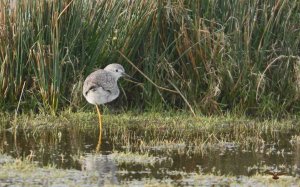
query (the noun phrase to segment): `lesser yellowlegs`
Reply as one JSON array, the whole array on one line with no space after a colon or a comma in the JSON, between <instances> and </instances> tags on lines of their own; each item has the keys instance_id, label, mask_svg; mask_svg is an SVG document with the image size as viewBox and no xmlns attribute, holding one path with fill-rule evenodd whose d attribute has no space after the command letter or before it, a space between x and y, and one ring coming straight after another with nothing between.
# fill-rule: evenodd
<instances>
[{"instance_id":1,"label":"lesser yellowlegs","mask_svg":"<svg viewBox=\"0 0 300 187\"><path fill-rule=\"evenodd\" d=\"M104 69L100 69L91 73L92 74L88 75L84 82L83 89L83 94L87 101L92 104L96 106L97 111L99 119L99 129L100 127L99 141L97 147L97 151L98 151L101 144L102 132L102 122L100 110L98 106L112 101L118 97L120 92L120 91L118 87L117 82L120 77L125 76L129 77L125 72L123 66L119 64L114 63L107 65Z\"/></svg>"}]
</instances>

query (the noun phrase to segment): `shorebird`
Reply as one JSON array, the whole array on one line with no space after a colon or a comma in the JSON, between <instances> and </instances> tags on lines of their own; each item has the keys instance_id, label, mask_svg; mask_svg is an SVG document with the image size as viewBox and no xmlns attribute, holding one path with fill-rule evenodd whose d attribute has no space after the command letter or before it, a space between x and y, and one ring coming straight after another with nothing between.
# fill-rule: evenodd
<instances>
[{"instance_id":1,"label":"shorebird","mask_svg":"<svg viewBox=\"0 0 300 187\"><path fill-rule=\"evenodd\" d=\"M126 74L124 69L122 65L115 63L107 65L104 69L100 69L93 72L89 75L87 77L84 82L83 87L83 94L86 100L91 104L95 105L97 110L99 121L99 131L100 129L99 139L97 147L98 152L101 144L102 130L102 122L101 115L99 107L99 105L107 103L112 101L116 99L119 95L120 91L117 84L118 79L125 76L130 78L130 76Z\"/></svg>"}]
</instances>

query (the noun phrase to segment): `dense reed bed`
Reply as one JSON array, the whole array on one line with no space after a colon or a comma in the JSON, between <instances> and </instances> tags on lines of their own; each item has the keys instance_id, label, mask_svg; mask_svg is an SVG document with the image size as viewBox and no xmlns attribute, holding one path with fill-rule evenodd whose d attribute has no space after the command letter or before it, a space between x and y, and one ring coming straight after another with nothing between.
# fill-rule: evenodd
<instances>
[{"instance_id":1,"label":"dense reed bed","mask_svg":"<svg viewBox=\"0 0 300 187\"><path fill-rule=\"evenodd\" d=\"M139 80L140 84L122 81L122 94L116 103L127 109L144 110L183 109L198 114L219 114L229 111L234 113L264 116L280 116L290 113L298 113L300 105L300 24L300 2L296 0L261 1L257 0L247 1L199 1L165 0L146 1L142 0L122 1L48 0L16 1L0 0L0 105L2 110L8 111L17 110L50 111L54 113L66 108L81 110L85 104L81 92L82 83L85 77L94 70L112 62L121 63L130 75Z\"/></svg>"}]
</instances>

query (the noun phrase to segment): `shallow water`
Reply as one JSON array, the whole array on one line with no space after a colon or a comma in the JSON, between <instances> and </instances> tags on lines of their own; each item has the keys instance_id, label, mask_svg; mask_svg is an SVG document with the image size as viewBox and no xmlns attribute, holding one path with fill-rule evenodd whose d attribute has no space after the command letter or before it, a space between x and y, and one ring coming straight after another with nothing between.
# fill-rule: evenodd
<instances>
[{"instance_id":1,"label":"shallow water","mask_svg":"<svg viewBox=\"0 0 300 187\"><path fill-rule=\"evenodd\" d=\"M219 142L212 145L203 145L201 151L186 142L178 143L169 143L165 145L156 146L132 147L119 144L109 139L110 135L105 133L100 154L96 154L95 150L98 139L97 133L83 133L73 129L64 128L59 130L38 132L30 131L18 131L16 138L11 131L1 131L0 151L15 158L23 158L37 162L41 166L53 165L59 168L65 169L88 170L98 171L99 176L106 176L109 181L114 184L123 183L127 181L140 181L146 178L161 180L169 179L177 184L183 185L187 184L192 185L189 181L183 181L191 175L198 174L232 175L237 177L242 176L252 176L258 173L263 174L268 171L282 172L289 176L299 176L300 172L300 142L295 133L289 132L282 133L278 132L263 135L266 141L259 145L253 146L243 146L235 142ZM137 158L134 154L129 162L128 160L119 161L112 156L117 152L122 153L132 151L139 155L147 154L152 160L143 159L137 162ZM105 181L97 181L100 184Z\"/></svg>"}]
</instances>

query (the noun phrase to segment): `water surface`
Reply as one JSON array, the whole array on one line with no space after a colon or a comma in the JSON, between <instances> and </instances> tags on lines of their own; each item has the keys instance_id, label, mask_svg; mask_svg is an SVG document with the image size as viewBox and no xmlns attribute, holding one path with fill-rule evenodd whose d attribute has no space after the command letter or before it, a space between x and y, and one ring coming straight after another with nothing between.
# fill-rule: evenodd
<instances>
[{"instance_id":1,"label":"water surface","mask_svg":"<svg viewBox=\"0 0 300 187\"><path fill-rule=\"evenodd\" d=\"M110 180L113 184L118 184L123 181L138 181L147 178L153 178L157 180L162 180L169 179L173 181L177 184L182 184L182 180L190 175L199 174L206 174L242 176L252 176L256 174L263 174L267 172L282 172L289 176L294 176L298 177L300 173L300 142L296 132L275 132L271 134L263 134L261 138L266 141L258 145L252 145L245 146L241 145L237 142L219 142L212 144L204 144L199 152L199 147L194 146L188 141L179 143L177 142L159 145L160 146L136 146L124 145L112 138L110 134L106 132L103 139L100 154L95 152L96 145L98 141L98 132L84 133L73 128L62 128L58 130L46 130L39 132L19 130L15 139L13 132L6 130L1 132L1 137L0 147L2 152L15 158L24 158L36 162L41 166L51 165L63 169L73 169L81 171L92 170L99 172L99 176L111 176L106 180ZM130 152L134 153L130 161L119 161L109 155L116 155L116 153L128 153ZM135 162L135 155L148 155L153 161L143 163L142 161ZM138 134L134 136L142 138Z\"/></svg>"}]
</instances>

